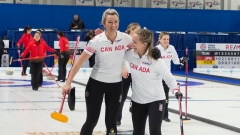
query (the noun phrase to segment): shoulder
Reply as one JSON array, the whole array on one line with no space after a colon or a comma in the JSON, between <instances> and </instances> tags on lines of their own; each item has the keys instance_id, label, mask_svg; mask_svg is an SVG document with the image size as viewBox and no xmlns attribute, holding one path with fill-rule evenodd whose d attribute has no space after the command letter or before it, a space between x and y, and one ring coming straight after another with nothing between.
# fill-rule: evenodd
<instances>
[{"instance_id":1,"label":"shoulder","mask_svg":"<svg viewBox=\"0 0 240 135\"><path fill-rule=\"evenodd\" d=\"M132 37L128 34L122 32L118 32L123 38L128 40L132 40Z\"/></svg>"},{"instance_id":2,"label":"shoulder","mask_svg":"<svg viewBox=\"0 0 240 135\"><path fill-rule=\"evenodd\" d=\"M175 50L175 47L174 46L169 44L169 49L174 50Z\"/></svg>"}]
</instances>

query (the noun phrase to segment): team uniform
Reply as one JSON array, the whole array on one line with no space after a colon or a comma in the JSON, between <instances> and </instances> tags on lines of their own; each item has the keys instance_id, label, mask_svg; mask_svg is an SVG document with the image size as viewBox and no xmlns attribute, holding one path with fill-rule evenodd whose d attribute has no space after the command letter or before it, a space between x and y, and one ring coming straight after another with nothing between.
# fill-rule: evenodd
<instances>
[{"instance_id":1,"label":"team uniform","mask_svg":"<svg viewBox=\"0 0 240 135\"><path fill-rule=\"evenodd\" d=\"M64 82L65 82L67 69L66 68L67 63L70 57L70 53L68 40L65 36L61 36L59 40L60 54L58 58L58 70L59 68L58 75L58 80L60 80Z\"/></svg>"},{"instance_id":2,"label":"team uniform","mask_svg":"<svg viewBox=\"0 0 240 135\"><path fill-rule=\"evenodd\" d=\"M34 40L32 40L28 45L24 52L22 53L21 57L25 57L30 51L30 58L42 57L46 56L46 51L54 52L54 49L53 49L46 45L46 43L41 40L38 42L37 42ZM32 89L34 90L38 90L38 87L42 85L42 76L41 78L42 70L42 65L44 61L44 58L38 58L36 59L31 59L30 61L31 79Z\"/></svg>"},{"instance_id":3,"label":"team uniform","mask_svg":"<svg viewBox=\"0 0 240 135\"><path fill-rule=\"evenodd\" d=\"M116 120L121 100L122 86L122 79L121 70L122 72L123 59L125 52L126 47L131 45L132 39L129 35L121 32L117 32L117 36L114 42L109 41L106 36L105 32L103 32L96 36L91 40L89 42L84 51L88 54L92 56L95 52L95 58L96 62L94 66L86 87L85 93L87 112L87 119L83 126L81 130L81 134L86 135L92 135L93 130L97 123L100 113L103 97L105 97L105 103L106 107L105 118L106 127L107 131L106 130L107 135L111 134L113 135L117 133Z\"/></svg>"},{"instance_id":4,"label":"team uniform","mask_svg":"<svg viewBox=\"0 0 240 135\"><path fill-rule=\"evenodd\" d=\"M147 53L140 58L138 54L133 51L135 50L130 50L126 52L125 59L130 63L130 67L132 76L132 95L131 99L132 105L132 116L133 126L134 130L133 135L145 135L145 127L147 116L149 116L149 127L151 135L161 135L161 125L164 111L165 103L165 95L162 84L162 83L158 81L164 79L170 88L172 90L177 87L177 83L175 79L162 59L155 60L147 58Z\"/></svg>"},{"instance_id":5,"label":"team uniform","mask_svg":"<svg viewBox=\"0 0 240 135\"><path fill-rule=\"evenodd\" d=\"M17 41L17 46L19 50L20 48L20 46L23 42L23 51L24 51L32 39L33 39L31 34L27 34L27 33L23 35L22 36L18 42ZM26 71L29 61L28 60L25 60L23 66L22 76L23 75L27 74L26 73ZM29 58L29 53L24 57Z\"/></svg>"},{"instance_id":6,"label":"team uniform","mask_svg":"<svg viewBox=\"0 0 240 135\"><path fill-rule=\"evenodd\" d=\"M180 64L180 59L179 61L178 55L174 47L175 46L170 45L169 44L167 49L164 49L161 44L156 46L161 52L162 59L163 59L167 66L170 71L171 69L171 61L172 59L173 63L177 65ZM166 97L166 105L165 109L164 118L168 118L168 111L169 95L169 87L166 85L165 80L162 80L163 85Z\"/></svg>"}]
</instances>

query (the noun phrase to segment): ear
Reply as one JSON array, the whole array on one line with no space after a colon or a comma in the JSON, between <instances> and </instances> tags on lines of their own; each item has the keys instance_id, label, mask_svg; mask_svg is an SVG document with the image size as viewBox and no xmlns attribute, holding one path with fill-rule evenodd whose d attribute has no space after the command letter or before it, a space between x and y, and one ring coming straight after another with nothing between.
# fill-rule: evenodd
<instances>
[{"instance_id":1,"label":"ear","mask_svg":"<svg viewBox=\"0 0 240 135\"><path fill-rule=\"evenodd\" d=\"M143 43L144 47L147 47L147 43Z\"/></svg>"}]
</instances>

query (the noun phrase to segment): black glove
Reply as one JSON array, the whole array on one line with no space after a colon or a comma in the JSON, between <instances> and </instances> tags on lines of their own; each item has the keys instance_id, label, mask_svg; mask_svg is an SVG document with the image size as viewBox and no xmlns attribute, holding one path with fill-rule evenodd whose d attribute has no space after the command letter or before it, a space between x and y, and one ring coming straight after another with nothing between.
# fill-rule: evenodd
<instances>
[{"instance_id":1,"label":"black glove","mask_svg":"<svg viewBox=\"0 0 240 135\"><path fill-rule=\"evenodd\" d=\"M154 59L158 59L161 58L161 54L160 50L156 47L155 46L152 50L152 56Z\"/></svg>"},{"instance_id":2,"label":"black glove","mask_svg":"<svg viewBox=\"0 0 240 135\"><path fill-rule=\"evenodd\" d=\"M181 68L185 65L183 64L189 60L189 59L188 55L185 56L180 59L180 68Z\"/></svg>"},{"instance_id":3,"label":"black glove","mask_svg":"<svg viewBox=\"0 0 240 135\"><path fill-rule=\"evenodd\" d=\"M179 95L177 91L175 94L175 97L178 99L180 96L180 101L182 101L183 94L180 92Z\"/></svg>"},{"instance_id":4,"label":"black glove","mask_svg":"<svg viewBox=\"0 0 240 135\"><path fill-rule=\"evenodd\" d=\"M59 53L57 50L56 50L54 50L54 55L55 53L58 57Z\"/></svg>"},{"instance_id":5,"label":"black glove","mask_svg":"<svg viewBox=\"0 0 240 135\"><path fill-rule=\"evenodd\" d=\"M184 63L188 61L189 59L188 55L187 55L183 57L182 58L180 61L180 63Z\"/></svg>"}]
</instances>

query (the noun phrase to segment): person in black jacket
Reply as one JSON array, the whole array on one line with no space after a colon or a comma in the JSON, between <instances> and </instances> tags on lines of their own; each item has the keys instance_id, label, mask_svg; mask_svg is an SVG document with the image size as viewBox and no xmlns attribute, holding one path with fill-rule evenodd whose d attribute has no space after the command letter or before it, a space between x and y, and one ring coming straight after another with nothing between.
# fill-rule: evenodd
<instances>
[{"instance_id":1,"label":"person in black jacket","mask_svg":"<svg viewBox=\"0 0 240 135\"><path fill-rule=\"evenodd\" d=\"M2 39L0 39L0 68L1 66L2 56L4 53L4 49L5 45Z\"/></svg>"},{"instance_id":2,"label":"person in black jacket","mask_svg":"<svg viewBox=\"0 0 240 135\"><path fill-rule=\"evenodd\" d=\"M89 30L89 31L85 37L84 40L85 41L87 42L88 45L88 43L95 35L94 30ZM95 54L93 54L89 59L89 67L93 67L95 63Z\"/></svg>"},{"instance_id":3,"label":"person in black jacket","mask_svg":"<svg viewBox=\"0 0 240 135\"><path fill-rule=\"evenodd\" d=\"M69 28L70 30L73 29L85 29L85 26L83 21L79 19L78 15L76 13L74 16L74 19L71 23Z\"/></svg>"}]
</instances>

